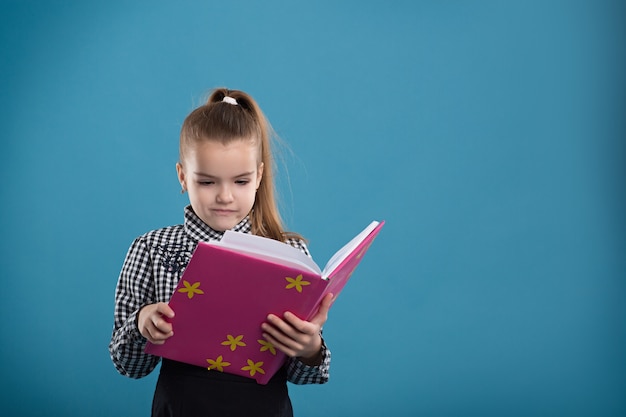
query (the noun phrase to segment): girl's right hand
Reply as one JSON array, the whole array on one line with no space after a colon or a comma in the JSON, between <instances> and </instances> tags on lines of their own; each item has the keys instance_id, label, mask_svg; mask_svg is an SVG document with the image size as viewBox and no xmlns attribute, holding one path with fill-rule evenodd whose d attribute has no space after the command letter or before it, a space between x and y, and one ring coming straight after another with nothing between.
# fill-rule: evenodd
<instances>
[{"instance_id":1,"label":"girl's right hand","mask_svg":"<svg viewBox=\"0 0 626 417\"><path fill-rule=\"evenodd\" d=\"M172 324L165 320L164 317L170 318L170 319L174 317L174 312L167 303L161 302L160 303L152 304L142 307L138 314L138 328L142 336L152 343L159 345L164 343L166 339L167 339L173 335L173 331Z\"/></svg>"}]
</instances>

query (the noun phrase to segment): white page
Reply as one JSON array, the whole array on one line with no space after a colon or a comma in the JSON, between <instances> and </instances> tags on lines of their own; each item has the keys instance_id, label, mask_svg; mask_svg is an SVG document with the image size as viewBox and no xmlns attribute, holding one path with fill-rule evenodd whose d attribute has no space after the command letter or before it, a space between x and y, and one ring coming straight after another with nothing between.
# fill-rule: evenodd
<instances>
[{"instance_id":1,"label":"white page","mask_svg":"<svg viewBox=\"0 0 626 417\"><path fill-rule=\"evenodd\" d=\"M226 231L220 242L210 242L210 244L239 251L245 253L256 256L263 259L280 264L308 270L316 274L321 275L321 271L318 265L309 257L298 249L284 243L275 240L241 232Z\"/></svg>"},{"instance_id":2,"label":"white page","mask_svg":"<svg viewBox=\"0 0 626 417\"><path fill-rule=\"evenodd\" d=\"M377 227L379 223L378 221L372 221L366 228L332 256L325 266L323 271L322 276L325 279L344 261L349 254L353 252L360 243Z\"/></svg>"},{"instance_id":3,"label":"white page","mask_svg":"<svg viewBox=\"0 0 626 417\"><path fill-rule=\"evenodd\" d=\"M298 249L284 243L271 239L245 233L230 231L226 231L221 241L208 242L213 245L235 250L244 253L250 254L265 260L287 266L308 270L326 279L356 248L378 225L379 221L373 221L362 231L333 255L326 265L323 272L319 267L311 258L303 253Z\"/></svg>"}]
</instances>

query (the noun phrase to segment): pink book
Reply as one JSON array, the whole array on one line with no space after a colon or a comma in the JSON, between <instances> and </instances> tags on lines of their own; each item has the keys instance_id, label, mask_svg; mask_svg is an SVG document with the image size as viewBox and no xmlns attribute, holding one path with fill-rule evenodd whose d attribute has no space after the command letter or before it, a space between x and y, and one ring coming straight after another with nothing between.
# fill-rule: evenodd
<instances>
[{"instance_id":1,"label":"pink book","mask_svg":"<svg viewBox=\"0 0 626 417\"><path fill-rule=\"evenodd\" d=\"M306 321L314 316L324 296L329 293L339 294L384 224L374 221L333 256L323 270L299 250L281 242L249 234L227 231L220 242L200 242L197 247L169 303L176 314L172 321L174 335L161 345L147 344L145 351L151 354L207 368L207 372L225 372L255 379L259 384L266 384L285 362L286 356L263 339L261 325L270 313L280 316L288 310Z\"/></svg>"}]
</instances>

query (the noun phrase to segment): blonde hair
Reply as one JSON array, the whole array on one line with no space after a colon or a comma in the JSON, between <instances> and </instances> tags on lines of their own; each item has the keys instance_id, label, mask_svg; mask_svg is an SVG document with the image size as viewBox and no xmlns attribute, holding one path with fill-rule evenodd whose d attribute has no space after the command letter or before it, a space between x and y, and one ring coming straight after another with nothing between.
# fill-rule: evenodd
<instances>
[{"instance_id":1,"label":"blonde hair","mask_svg":"<svg viewBox=\"0 0 626 417\"><path fill-rule=\"evenodd\" d=\"M289 239L304 239L296 233L284 231L283 224L276 202L274 181L273 177L274 165L271 148L271 142L275 135L269 123L258 105L252 97L243 91L218 88L213 91L205 104L192 111L186 118L181 129L180 138L180 163L183 164L187 149L203 141L218 141L224 144L239 140L251 140L257 144L259 157L258 164L263 163L263 174L250 215L253 234L259 235L281 241ZM224 101L225 96L236 100L236 105L229 99Z\"/></svg>"}]
</instances>

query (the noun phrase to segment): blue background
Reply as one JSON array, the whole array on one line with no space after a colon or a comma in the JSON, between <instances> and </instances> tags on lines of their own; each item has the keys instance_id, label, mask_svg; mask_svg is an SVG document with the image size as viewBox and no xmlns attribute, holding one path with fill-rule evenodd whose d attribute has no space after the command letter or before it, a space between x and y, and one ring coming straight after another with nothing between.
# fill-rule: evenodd
<instances>
[{"instance_id":1,"label":"blue background","mask_svg":"<svg viewBox=\"0 0 626 417\"><path fill-rule=\"evenodd\" d=\"M216 86L247 90L257 99L284 142L279 186L284 216L290 228L306 235L320 264L372 219L386 219L385 228L331 312L325 334L333 353L332 380L325 386L289 387L298 416L626 416L626 163L625 7L624 1L326 1L198 1L3 1L0 6L2 182L2 283L0 365L5 388L0 391L0 408L6 416L148 416L156 373L142 380L128 380L115 372L106 351L112 326L114 287L131 239L149 230L181 222L186 196L181 196L174 172L181 121Z\"/></svg>"}]
</instances>

